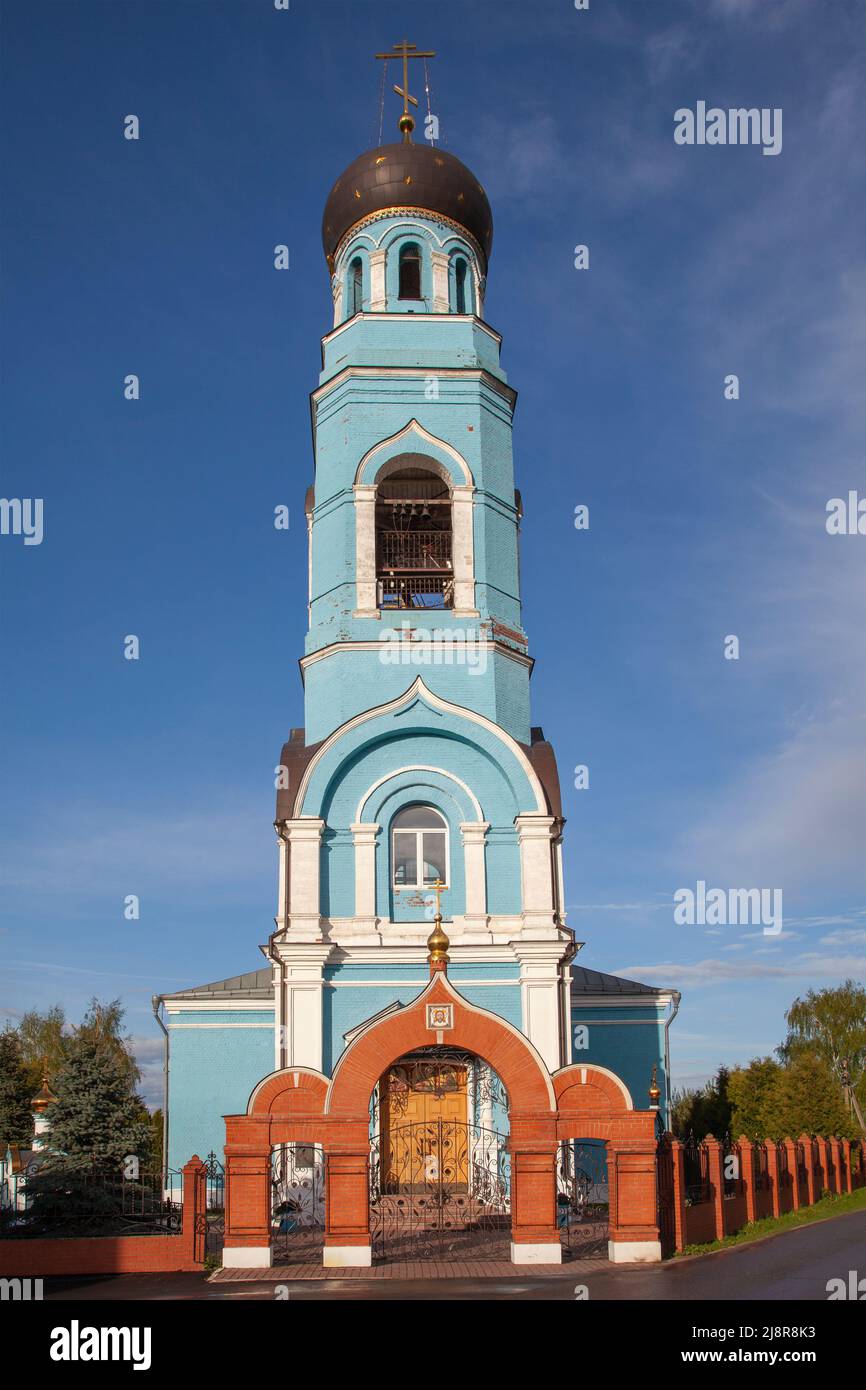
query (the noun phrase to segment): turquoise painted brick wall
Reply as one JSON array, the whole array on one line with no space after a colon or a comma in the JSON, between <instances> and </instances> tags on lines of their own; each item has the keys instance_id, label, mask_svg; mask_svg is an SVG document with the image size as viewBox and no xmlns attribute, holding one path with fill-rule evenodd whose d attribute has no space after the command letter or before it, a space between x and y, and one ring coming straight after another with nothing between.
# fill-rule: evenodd
<instances>
[{"instance_id":1,"label":"turquoise painted brick wall","mask_svg":"<svg viewBox=\"0 0 866 1390\"><path fill-rule=\"evenodd\" d=\"M606 1010L602 1007L584 1008L577 999L572 1001L572 1062L579 1065L582 1061L603 1066L617 1074L629 1088L636 1109L646 1109L649 1105L648 1093L653 1064L657 1066L658 1083L662 1093L661 1106L667 1103L669 1084L664 1065L664 1015L653 1007L618 1008ZM576 1030L583 1024L587 1030L587 1047L579 1048L575 1045Z\"/></svg>"},{"instance_id":2,"label":"turquoise painted brick wall","mask_svg":"<svg viewBox=\"0 0 866 1390\"><path fill-rule=\"evenodd\" d=\"M203 1011L169 1015L169 1167L180 1168L195 1153L204 1158L212 1149L221 1160L225 1139L224 1114L243 1112L254 1085L274 1068L274 1015L272 1009L249 1011L219 1010L205 1015ZM233 1022L256 1026L230 1027ZM201 1027L204 1022L215 1026Z\"/></svg>"}]
</instances>

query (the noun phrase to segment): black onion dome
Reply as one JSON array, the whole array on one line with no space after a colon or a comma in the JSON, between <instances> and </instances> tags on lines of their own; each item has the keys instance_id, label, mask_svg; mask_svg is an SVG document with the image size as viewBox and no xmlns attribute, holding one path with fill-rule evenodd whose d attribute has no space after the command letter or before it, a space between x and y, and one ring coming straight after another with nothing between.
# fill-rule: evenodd
<instances>
[{"instance_id":1,"label":"black onion dome","mask_svg":"<svg viewBox=\"0 0 866 1390\"><path fill-rule=\"evenodd\" d=\"M323 244L329 266L333 264L334 253L344 234L359 221L371 214L401 207L422 209L445 216L467 230L479 244L486 262L492 244L493 228L491 209L485 192L471 171L451 153L427 144L399 143L381 146L366 152L353 161L335 183L326 201L322 229Z\"/></svg>"}]
</instances>

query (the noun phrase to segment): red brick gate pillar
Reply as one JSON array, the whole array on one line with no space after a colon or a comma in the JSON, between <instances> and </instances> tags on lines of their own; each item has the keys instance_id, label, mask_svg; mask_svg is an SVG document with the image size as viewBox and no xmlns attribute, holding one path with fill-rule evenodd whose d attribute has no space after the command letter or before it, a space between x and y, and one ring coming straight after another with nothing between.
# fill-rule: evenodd
<instances>
[{"instance_id":1,"label":"red brick gate pillar","mask_svg":"<svg viewBox=\"0 0 866 1390\"><path fill-rule=\"evenodd\" d=\"M609 1140L607 1144L610 1214L609 1259L614 1262L654 1262L662 1259L657 1210L657 1147L655 1142Z\"/></svg>"},{"instance_id":2,"label":"red brick gate pillar","mask_svg":"<svg viewBox=\"0 0 866 1390\"><path fill-rule=\"evenodd\" d=\"M270 1146L263 1148L249 1144L227 1144L225 1150L225 1228L223 1264L227 1268L268 1268L272 1263L270 1181Z\"/></svg>"},{"instance_id":3,"label":"red brick gate pillar","mask_svg":"<svg viewBox=\"0 0 866 1390\"><path fill-rule=\"evenodd\" d=\"M326 1218L323 1255L323 1265L330 1268L369 1267L372 1262L369 1209L369 1169L370 1155L369 1122L366 1116L363 1121L346 1122L340 1126L343 1133L340 1137L328 1138L325 1147L325 1202Z\"/></svg>"},{"instance_id":4,"label":"red brick gate pillar","mask_svg":"<svg viewBox=\"0 0 866 1390\"><path fill-rule=\"evenodd\" d=\"M557 1220L556 1185L557 1142L555 1117L534 1119L512 1115L509 1148L511 1155L511 1259L514 1264L559 1264L562 1258L560 1233Z\"/></svg>"}]
</instances>

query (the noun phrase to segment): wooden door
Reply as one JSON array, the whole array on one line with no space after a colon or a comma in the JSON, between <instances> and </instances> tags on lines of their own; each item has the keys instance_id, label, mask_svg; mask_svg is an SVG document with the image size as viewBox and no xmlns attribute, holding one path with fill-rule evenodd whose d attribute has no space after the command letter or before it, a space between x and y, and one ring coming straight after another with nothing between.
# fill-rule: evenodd
<instances>
[{"instance_id":1,"label":"wooden door","mask_svg":"<svg viewBox=\"0 0 866 1390\"><path fill-rule=\"evenodd\" d=\"M426 1080L422 1069L396 1067L383 1079L380 1111L384 1185L387 1192L417 1192L444 1181L465 1189L468 1184L467 1100L467 1073L465 1067L451 1067L443 1085L442 1073L437 1074L435 1088Z\"/></svg>"}]
</instances>

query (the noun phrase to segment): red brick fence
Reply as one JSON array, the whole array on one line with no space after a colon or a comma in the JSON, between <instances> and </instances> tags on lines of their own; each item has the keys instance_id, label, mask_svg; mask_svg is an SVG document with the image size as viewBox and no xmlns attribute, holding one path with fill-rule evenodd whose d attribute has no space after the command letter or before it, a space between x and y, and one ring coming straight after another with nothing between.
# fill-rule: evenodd
<instances>
[{"instance_id":1,"label":"red brick fence","mask_svg":"<svg viewBox=\"0 0 866 1390\"><path fill-rule=\"evenodd\" d=\"M751 1141L742 1135L738 1141L719 1141L709 1134L701 1143L684 1142L665 1134L659 1144L659 1217L664 1254L682 1251L687 1245L708 1243L734 1233L746 1224L815 1204L825 1192L841 1194L866 1186L866 1165L861 1142L803 1135L798 1139Z\"/></svg>"},{"instance_id":2,"label":"red brick fence","mask_svg":"<svg viewBox=\"0 0 866 1390\"><path fill-rule=\"evenodd\" d=\"M206 1165L195 1155L183 1168L183 1213L181 1230L178 1234L39 1238L19 1238L0 1240L0 1277L20 1277L194 1271L201 1269L205 1258L206 1200Z\"/></svg>"}]
</instances>

